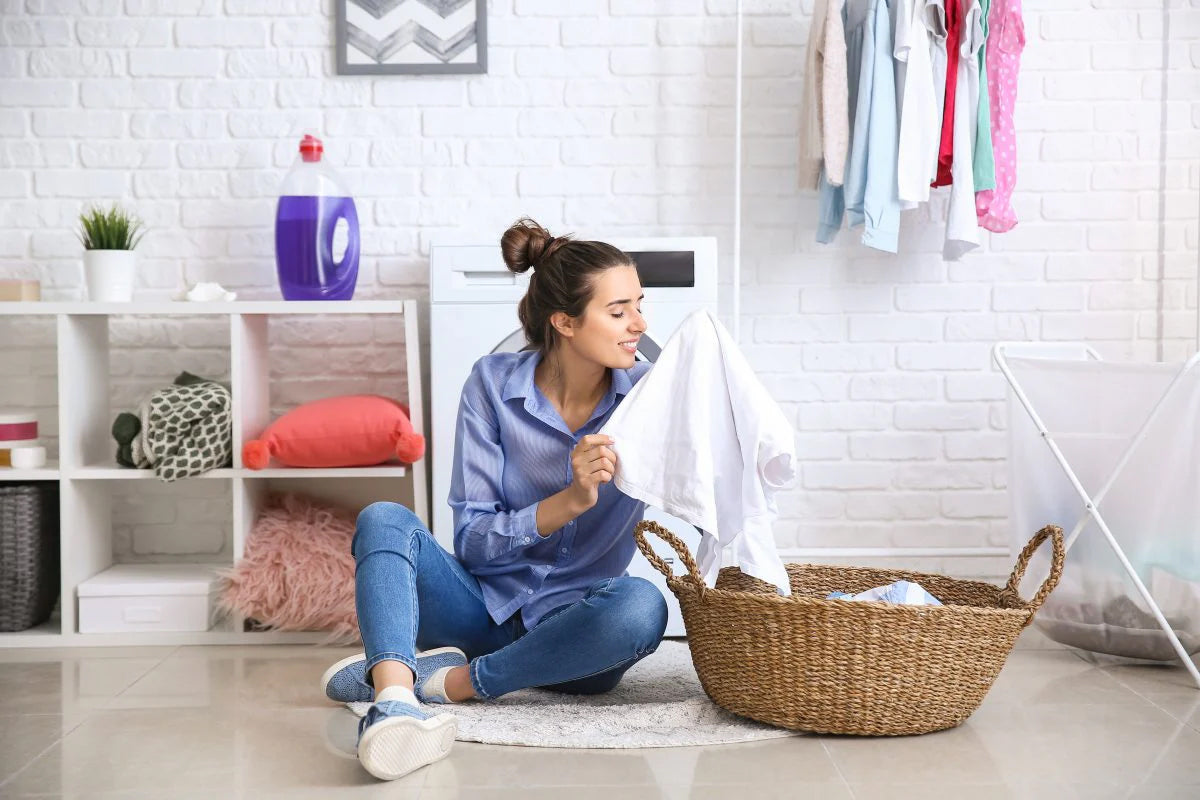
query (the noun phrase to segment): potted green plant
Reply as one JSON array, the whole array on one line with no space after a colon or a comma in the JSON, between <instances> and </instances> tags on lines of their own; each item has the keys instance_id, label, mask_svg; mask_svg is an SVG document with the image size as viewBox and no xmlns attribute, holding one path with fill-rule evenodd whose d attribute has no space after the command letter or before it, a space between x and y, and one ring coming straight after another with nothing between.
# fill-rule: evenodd
<instances>
[{"instance_id":1,"label":"potted green plant","mask_svg":"<svg viewBox=\"0 0 1200 800\"><path fill-rule=\"evenodd\" d=\"M144 235L143 222L114 203L107 211L94 206L81 214L79 238L85 249L84 268L89 300L101 302L128 302L132 300L136 261L134 249Z\"/></svg>"}]
</instances>

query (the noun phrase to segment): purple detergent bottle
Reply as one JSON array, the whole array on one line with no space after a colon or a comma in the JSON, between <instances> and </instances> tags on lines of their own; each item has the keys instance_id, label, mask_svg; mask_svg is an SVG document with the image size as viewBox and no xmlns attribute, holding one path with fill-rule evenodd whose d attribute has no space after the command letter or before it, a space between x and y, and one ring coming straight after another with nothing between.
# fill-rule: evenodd
<instances>
[{"instance_id":1,"label":"purple detergent bottle","mask_svg":"<svg viewBox=\"0 0 1200 800\"><path fill-rule=\"evenodd\" d=\"M299 157L284 180L277 208L275 231L275 248L278 279L285 300L348 300L352 298L357 280L360 247L359 226L355 204L341 179L322 158L323 148L321 140L306 134L299 147Z\"/></svg>"}]
</instances>

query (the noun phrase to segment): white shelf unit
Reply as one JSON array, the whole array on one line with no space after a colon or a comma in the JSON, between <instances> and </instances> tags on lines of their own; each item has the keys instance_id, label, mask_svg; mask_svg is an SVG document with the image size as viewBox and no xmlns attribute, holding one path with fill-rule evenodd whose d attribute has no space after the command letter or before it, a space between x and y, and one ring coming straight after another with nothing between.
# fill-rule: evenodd
<instances>
[{"instance_id":1,"label":"white shelf unit","mask_svg":"<svg viewBox=\"0 0 1200 800\"><path fill-rule=\"evenodd\" d=\"M0 469L0 481L57 481L60 495L61 613L31 631L0 633L0 648L29 647L283 643L320 642L328 636L323 632L246 631L242 618L223 618L209 632L80 634L77 623L77 585L113 565L112 482L157 480L152 470L125 469L114 462L115 442L111 439L110 376L109 318L113 316L195 317L222 316L228 317L234 453L234 466L184 480L227 481L230 487L231 557L214 566L231 567L244 553L246 540L270 490L295 491L357 509L377 500L391 500L408 504L427 526L429 522L426 467L423 459L410 467L397 464L337 469L269 468L255 471L242 466L241 444L258 436L271 421L270 319L287 315L391 315L404 330L407 401L414 429L427 435L422 397L417 300L392 300L308 302L252 301L225 303L100 303L0 302L0 317L55 317L57 342L59 457L38 470Z\"/></svg>"}]
</instances>

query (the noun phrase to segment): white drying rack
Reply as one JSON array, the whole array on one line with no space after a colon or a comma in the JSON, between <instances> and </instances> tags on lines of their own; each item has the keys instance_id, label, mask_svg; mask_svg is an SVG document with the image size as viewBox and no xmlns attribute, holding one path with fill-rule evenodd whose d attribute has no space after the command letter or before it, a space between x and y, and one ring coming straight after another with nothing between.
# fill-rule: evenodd
<instances>
[{"instance_id":1,"label":"white drying rack","mask_svg":"<svg viewBox=\"0 0 1200 800\"><path fill-rule=\"evenodd\" d=\"M1194 355L1180 367L1152 408L1123 452L1115 467L1102 486L1092 497L1086 490L1030 400L1007 360L1010 353L1026 357L1052 357L1063 349L1058 345L1022 342L1000 342L993 347L993 359L1008 382L1015 396L1028 415L1084 505L1084 511L1065 540L1065 550L1069 551L1090 517L1094 521L1161 628L1196 684L1200 689L1200 672L1135 569L1113 535L1100 510L1100 505L1145 437L1152 424L1182 379L1200 365L1200 352ZM1102 360L1092 347L1080 346L1088 359Z\"/></svg>"}]
</instances>

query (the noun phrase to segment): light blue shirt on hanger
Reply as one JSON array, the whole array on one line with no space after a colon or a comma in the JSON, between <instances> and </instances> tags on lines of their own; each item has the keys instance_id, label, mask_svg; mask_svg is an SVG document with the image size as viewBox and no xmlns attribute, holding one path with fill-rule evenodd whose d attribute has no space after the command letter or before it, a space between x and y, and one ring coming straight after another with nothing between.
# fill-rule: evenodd
<instances>
[{"instance_id":1,"label":"light blue shirt on hanger","mask_svg":"<svg viewBox=\"0 0 1200 800\"><path fill-rule=\"evenodd\" d=\"M897 176L898 127L891 24L887 0L847 0L842 10L846 37L851 139L844 186L828 185L823 170L819 180L819 216L817 242L832 243L846 216L851 227L863 226L862 243L890 253L898 250L900 205Z\"/></svg>"}]
</instances>

